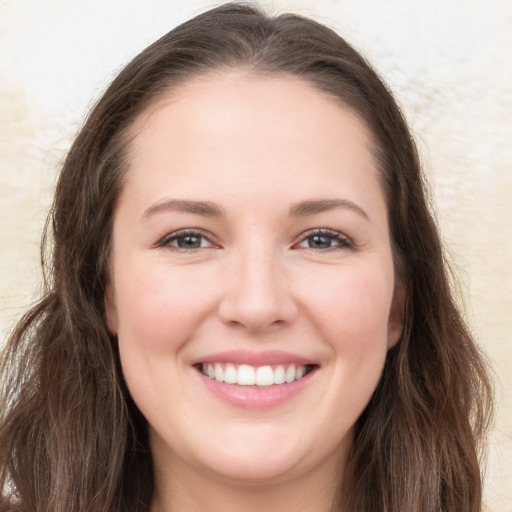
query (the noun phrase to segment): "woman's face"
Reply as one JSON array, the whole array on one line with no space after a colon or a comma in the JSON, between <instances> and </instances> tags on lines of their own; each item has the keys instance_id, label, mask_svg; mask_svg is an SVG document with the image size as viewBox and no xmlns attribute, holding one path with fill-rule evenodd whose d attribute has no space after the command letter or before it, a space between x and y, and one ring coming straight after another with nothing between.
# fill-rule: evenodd
<instances>
[{"instance_id":1,"label":"woman's face","mask_svg":"<svg viewBox=\"0 0 512 512\"><path fill-rule=\"evenodd\" d=\"M366 130L356 115L307 83L291 77L260 77L239 71L199 78L175 91L137 120L125 183L114 219L111 285L106 298L109 328L117 334L124 376L134 400L147 419L156 471L183 470L243 481L278 481L316 471L333 473L351 445L352 427L368 402L379 380L388 348L399 339L401 322L391 317L394 275L385 203Z\"/></svg>"}]
</instances>

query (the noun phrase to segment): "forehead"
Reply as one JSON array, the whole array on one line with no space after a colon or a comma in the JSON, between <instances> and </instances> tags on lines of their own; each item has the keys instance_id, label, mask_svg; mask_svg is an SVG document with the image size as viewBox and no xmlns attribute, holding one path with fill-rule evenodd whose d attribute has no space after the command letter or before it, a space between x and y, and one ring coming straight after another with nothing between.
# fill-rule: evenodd
<instances>
[{"instance_id":1,"label":"forehead","mask_svg":"<svg viewBox=\"0 0 512 512\"><path fill-rule=\"evenodd\" d=\"M212 71L196 76L168 89L162 93L137 117L130 130L132 140L138 137L138 142L161 125L160 120L168 121L170 116L175 118L176 124L185 121L180 128L191 128L194 123L201 124L212 133L227 125L237 128L244 124L244 129L251 123L267 123L265 132L272 133L282 129L290 131L290 125L296 126L298 121L304 129L311 127L320 120L325 125L329 123L334 127L341 112L353 122L353 134L365 139L364 144L373 154L373 136L363 119L348 106L332 94L320 89L317 85L289 74L269 74L243 69L234 69L227 71ZM209 120L211 124L208 128L205 122ZM305 137L308 130L304 130Z\"/></svg>"},{"instance_id":2,"label":"forehead","mask_svg":"<svg viewBox=\"0 0 512 512\"><path fill-rule=\"evenodd\" d=\"M228 186L231 191L247 191L251 199L258 200L257 190L282 191L282 197L301 186L311 194L325 197L342 182L344 187L361 180L374 187L378 174L373 156L371 140L365 125L359 117L337 99L303 80L288 76L265 76L242 70L199 76L161 96L135 122L132 131L126 182L148 190L153 186L155 194L162 184L187 196L198 191L222 194ZM203 185L208 181L207 191Z\"/></svg>"}]
</instances>

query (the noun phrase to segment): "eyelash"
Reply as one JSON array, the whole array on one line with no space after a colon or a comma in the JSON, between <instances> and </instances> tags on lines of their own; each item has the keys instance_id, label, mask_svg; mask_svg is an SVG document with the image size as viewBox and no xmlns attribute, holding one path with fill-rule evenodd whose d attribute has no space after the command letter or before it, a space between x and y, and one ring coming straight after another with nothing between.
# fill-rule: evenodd
<instances>
[{"instance_id":1,"label":"eyelash","mask_svg":"<svg viewBox=\"0 0 512 512\"><path fill-rule=\"evenodd\" d=\"M336 245L332 245L326 248L305 247L305 249L316 251L322 251L322 252L346 249L355 249L355 246L351 239L345 235L337 231L323 228L324 229L314 229L306 232L301 235L301 239L299 243L294 245L294 248L314 237L323 237L328 238L337 243Z\"/></svg>"},{"instance_id":2,"label":"eyelash","mask_svg":"<svg viewBox=\"0 0 512 512\"><path fill-rule=\"evenodd\" d=\"M167 235L159 241L156 245L158 247L166 247L174 250L186 252L192 252L198 249L215 247L215 243L211 241L211 236L198 229L184 229ZM180 247L177 245L170 245L175 241L186 238L187 237L199 238L203 240L207 240L210 245L206 247L201 246L197 247L188 248L184 247Z\"/></svg>"},{"instance_id":3,"label":"eyelash","mask_svg":"<svg viewBox=\"0 0 512 512\"><path fill-rule=\"evenodd\" d=\"M215 248L217 244L211 240L211 235L197 229L184 229L170 234L161 239L156 245L158 247L164 247L183 252L193 252L199 249L210 248ZM337 231L323 228L310 230L302 234L300 240L293 245L292 249L300 248L301 244L315 237L322 237L330 239L330 243L336 243L325 248L302 247L307 250L323 252L347 249L354 250L355 246L349 237ZM173 241L179 244L178 240L187 238L185 237L197 238L201 239L199 247L193 247L189 248L172 245ZM203 240L208 241L208 246L201 246Z\"/></svg>"}]
</instances>

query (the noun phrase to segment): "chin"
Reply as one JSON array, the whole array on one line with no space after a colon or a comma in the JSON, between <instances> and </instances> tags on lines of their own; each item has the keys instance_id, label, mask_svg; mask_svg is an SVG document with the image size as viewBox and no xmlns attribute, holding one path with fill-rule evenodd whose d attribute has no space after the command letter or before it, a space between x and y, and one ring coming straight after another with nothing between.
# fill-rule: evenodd
<instances>
[{"instance_id":1,"label":"chin","mask_svg":"<svg viewBox=\"0 0 512 512\"><path fill-rule=\"evenodd\" d=\"M219 480L241 486L253 486L274 485L292 479L302 472L301 466L301 462L290 457L286 458L277 458L261 457L257 458L227 457L225 456L223 460L207 461L202 461L203 467L208 467L210 475L215 477Z\"/></svg>"},{"instance_id":2,"label":"chin","mask_svg":"<svg viewBox=\"0 0 512 512\"><path fill-rule=\"evenodd\" d=\"M179 458L190 467L195 467L196 471L213 477L217 480L239 485L273 485L305 475L326 463L332 468L337 467L345 450L346 441L342 441L339 446L333 447L329 445L319 446L316 436L308 443L309 436L298 428L285 428L281 425L270 425L245 425L224 430L224 435L218 437L213 434L205 443L204 439L188 446L195 446L194 453L178 454ZM346 436L348 441L352 436Z\"/></svg>"}]
</instances>

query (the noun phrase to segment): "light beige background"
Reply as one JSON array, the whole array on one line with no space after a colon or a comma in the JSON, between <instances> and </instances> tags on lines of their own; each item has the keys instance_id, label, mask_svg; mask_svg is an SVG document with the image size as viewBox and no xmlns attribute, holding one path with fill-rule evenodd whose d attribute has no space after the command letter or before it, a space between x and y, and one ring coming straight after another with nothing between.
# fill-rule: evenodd
<instances>
[{"instance_id":1,"label":"light beige background","mask_svg":"<svg viewBox=\"0 0 512 512\"><path fill-rule=\"evenodd\" d=\"M415 132L436 203L436 210L450 258L456 266L467 315L497 374L498 419L491 443L488 468L487 501L492 512L512 512L512 97L512 0L296 0L261 1L271 11L293 10L331 25L368 56L392 87ZM0 0L0 344L24 309L36 298L40 279L38 244L60 161L88 108L121 66L144 47L178 23L219 2L197 0Z\"/></svg>"}]
</instances>

